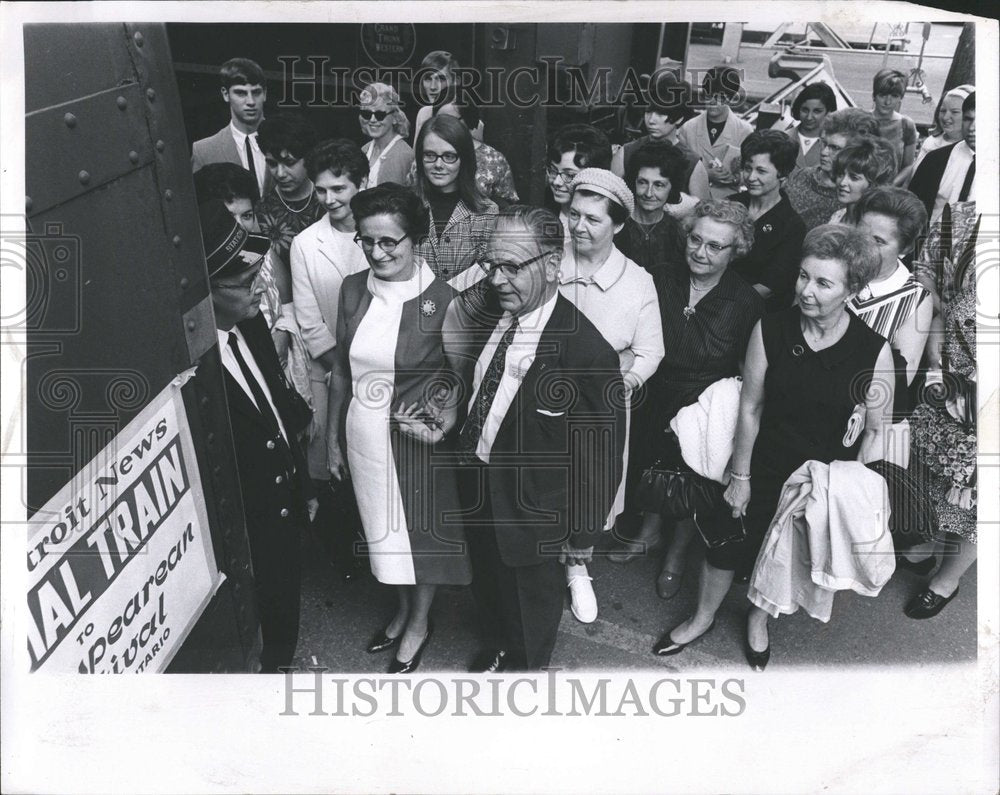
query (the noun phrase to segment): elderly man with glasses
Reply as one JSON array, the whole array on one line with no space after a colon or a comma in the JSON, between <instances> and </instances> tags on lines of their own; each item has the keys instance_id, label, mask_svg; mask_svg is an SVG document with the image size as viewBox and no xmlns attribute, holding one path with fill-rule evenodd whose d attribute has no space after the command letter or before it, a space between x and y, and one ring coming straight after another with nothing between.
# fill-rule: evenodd
<instances>
[{"instance_id":1,"label":"elderly man with glasses","mask_svg":"<svg viewBox=\"0 0 1000 795\"><path fill-rule=\"evenodd\" d=\"M503 211L481 262L491 293L485 307L476 316L458 317L469 370L466 380L472 386L457 446L466 466L460 496L469 501L465 518L473 572L473 584L485 646L471 666L471 671L537 670L548 665L555 644L565 590L564 563L587 563L615 498L625 440L624 388L617 355L595 326L570 301L559 294L559 269L563 251L563 227L557 216L548 210L515 205Z\"/></svg>"}]
</instances>

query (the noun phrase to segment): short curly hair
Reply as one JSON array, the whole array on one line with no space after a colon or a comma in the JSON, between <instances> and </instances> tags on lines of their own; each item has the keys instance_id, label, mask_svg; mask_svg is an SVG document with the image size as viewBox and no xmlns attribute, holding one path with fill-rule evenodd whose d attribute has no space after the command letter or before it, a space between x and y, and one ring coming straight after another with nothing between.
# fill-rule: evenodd
<instances>
[{"instance_id":1,"label":"short curly hair","mask_svg":"<svg viewBox=\"0 0 1000 795\"><path fill-rule=\"evenodd\" d=\"M801 260L811 257L819 259L840 261L845 267L845 279L849 292L854 293L858 292L878 274L881 264L880 255L871 237L861 232L855 227L842 224L826 224L814 228L807 233L803 241L801 252Z\"/></svg>"},{"instance_id":2,"label":"short curly hair","mask_svg":"<svg viewBox=\"0 0 1000 795\"><path fill-rule=\"evenodd\" d=\"M402 103L396 90L386 83L375 82L366 86L359 95L359 109L363 109L367 105L374 104L382 99L390 113L389 119L395 133L405 138L409 136L410 124L405 114L402 110Z\"/></svg>"},{"instance_id":3,"label":"short curly hair","mask_svg":"<svg viewBox=\"0 0 1000 795\"><path fill-rule=\"evenodd\" d=\"M809 83L801 89L793 102L791 109L793 118L798 119L802 105L808 100L817 99L822 102L828 114L837 111L837 102L835 93L830 86L823 82Z\"/></svg>"},{"instance_id":4,"label":"short curly hair","mask_svg":"<svg viewBox=\"0 0 1000 795\"><path fill-rule=\"evenodd\" d=\"M821 130L824 135L841 134L848 138L848 145L856 141L863 135L874 137L882 137L877 121L871 113L859 108L846 108L827 115L824 120Z\"/></svg>"},{"instance_id":5,"label":"short curly hair","mask_svg":"<svg viewBox=\"0 0 1000 795\"><path fill-rule=\"evenodd\" d=\"M639 171L643 168L657 168L663 177L670 181L671 188L667 199L668 203L676 203L680 201L680 194L688 161L682 151L676 146L666 141L649 141L639 146L628 162L625 176L625 180L631 190L635 193L635 186Z\"/></svg>"},{"instance_id":6,"label":"short curly hair","mask_svg":"<svg viewBox=\"0 0 1000 795\"><path fill-rule=\"evenodd\" d=\"M699 203L692 214L686 217L683 223L684 234L690 233L697 221L702 218L709 218L718 222L731 225L735 231L733 246L734 258L739 258L747 255L754 245L754 225L745 206L737 202L726 200L709 200Z\"/></svg>"},{"instance_id":7,"label":"short curly hair","mask_svg":"<svg viewBox=\"0 0 1000 795\"><path fill-rule=\"evenodd\" d=\"M861 140L837 153L832 168L832 175L836 180L845 173L865 176L871 186L888 185L898 173L898 162L894 147L886 139L864 136Z\"/></svg>"},{"instance_id":8,"label":"short curly hair","mask_svg":"<svg viewBox=\"0 0 1000 795\"><path fill-rule=\"evenodd\" d=\"M795 167L799 147L790 137L783 132L776 130L753 131L741 144L741 162L745 167L754 156L762 154L768 155L780 177L787 177Z\"/></svg>"},{"instance_id":9,"label":"short curly hair","mask_svg":"<svg viewBox=\"0 0 1000 795\"><path fill-rule=\"evenodd\" d=\"M406 233L414 242L418 243L427 236L429 227L429 211L414 192L396 183L386 182L376 187L361 191L351 199L350 204L356 225L360 225L363 220L376 215L386 215L395 216Z\"/></svg>"}]
</instances>

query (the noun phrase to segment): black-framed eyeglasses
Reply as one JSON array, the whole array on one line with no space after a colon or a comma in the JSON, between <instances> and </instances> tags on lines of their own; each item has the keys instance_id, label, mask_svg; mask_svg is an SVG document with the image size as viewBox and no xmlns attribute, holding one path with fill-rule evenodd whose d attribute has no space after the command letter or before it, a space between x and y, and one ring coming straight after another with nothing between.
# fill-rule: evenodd
<instances>
[{"instance_id":1,"label":"black-framed eyeglasses","mask_svg":"<svg viewBox=\"0 0 1000 795\"><path fill-rule=\"evenodd\" d=\"M264 256L261 256L259 263L253 273L243 279L239 282L232 283L212 281L211 284L212 288L218 288L236 290L246 290L252 294L259 281L262 270Z\"/></svg>"},{"instance_id":2,"label":"black-framed eyeglasses","mask_svg":"<svg viewBox=\"0 0 1000 795\"><path fill-rule=\"evenodd\" d=\"M506 279L514 279L520 270L545 257L552 253L547 251L525 261L519 263L505 262L494 262L487 260L483 260L478 263L481 268L490 276L495 271L499 271Z\"/></svg>"},{"instance_id":3,"label":"black-framed eyeglasses","mask_svg":"<svg viewBox=\"0 0 1000 795\"><path fill-rule=\"evenodd\" d=\"M721 253L725 250L732 247L733 244L722 245L713 241L706 241L696 234L690 233L687 236L687 243L688 247L694 250L698 250L704 245L707 251L713 255L717 255Z\"/></svg>"},{"instance_id":4,"label":"black-framed eyeglasses","mask_svg":"<svg viewBox=\"0 0 1000 795\"><path fill-rule=\"evenodd\" d=\"M560 178L567 186L571 183L578 173L573 171L561 170L551 166L546 168L546 174L549 179L555 179Z\"/></svg>"},{"instance_id":5,"label":"black-framed eyeglasses","mask_svg":"<svg viewBox=\"0 0 1000 795\"><path fill-rule=\"evenodd\" d=\"M379 123L391 115L391 111L380 110L376 111L363 109L359 111L359 115L364 121L369 121L373 118Z\"/></svg>"},{"instance_id":6,"label":"black-framed eyeglasses","mask_svg":"<svg viewBox=\"0 0 1000 795\"><path fill-rule=\"evenodd\" d=\"M398 239L387 237L376 239L367 236L355 235L354 242L360 246L364 252L369 253L377 246L382 251L388 254L393 252L399 244L403 242L409 235L405 234Z\"/></svg>"},{"instance_id":7,"label":"black-framed eyeglasses","mask_svg":"<svg viewBox=\"0 0 1000 795\"><path fill-rule=\"evenodd\" d=\"M457 153L453 152L436 153L431 151L424 151L422 155L422 162L428 165L434 164L438 159L442 160L445 164L452 165L459 161L460 157Z\"/></svg>"}]
</instances>

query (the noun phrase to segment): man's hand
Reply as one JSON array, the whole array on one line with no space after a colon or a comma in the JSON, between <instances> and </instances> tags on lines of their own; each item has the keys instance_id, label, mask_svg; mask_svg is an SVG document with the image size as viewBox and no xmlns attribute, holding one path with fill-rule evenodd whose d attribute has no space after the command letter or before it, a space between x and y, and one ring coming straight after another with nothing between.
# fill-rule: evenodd
<instances>
[{"instance_id":1,"label":"man's hand","mask_svg":"<svg viewBox=\"0 0 1000 795\"><path fill-rule=\"evenodd\" d=\"M559 558L559 563L565 565L585 565L591 562L593 553L593 546L585 548L574 548L567 542L563 547L562 551Z\"/></svg>"},{"instance_id":2,"label":"man's hand","mask_svg":"<svg viewBox=\"0 0 1000 795\"><path fill-rule=\"evenodd\" d=\"M310 523L314 521L318 511L319 503L317 498L310 498L306 504Z\"/></svg>"}]
</instances>

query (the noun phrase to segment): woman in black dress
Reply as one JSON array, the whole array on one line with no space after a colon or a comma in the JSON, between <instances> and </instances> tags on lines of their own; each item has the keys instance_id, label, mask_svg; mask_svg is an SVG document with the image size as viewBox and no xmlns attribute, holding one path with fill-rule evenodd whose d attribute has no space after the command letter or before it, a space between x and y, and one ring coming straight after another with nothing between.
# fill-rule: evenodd
<instances>
[{"instance_id":1,"label":"woman in black dress","mask_svg":"<svg viewBox=\"0 0 1000 795\"><path fill-rule=\"evenodd\" d=\"M752 332L744 365L738 424L731 465L731 481L724 495L734 517L743 516L747 535L741 540L707 551L695 614L665 634L653 649L657 655L673 655L709 631L737 570L750 571L771 521L785 480L805 461L859 460L866 463L883 458L883 430L891 420L893 385L893 360L888 344L846 309L847 303L878 271L880 258L870 238L850 226L826 225L812 230L805 238L796 289L797 306L762 317ZM766 612L751 606L744 651L751 666L761 671L769 659ZM857 415L864 416L864 433L851 433L849 423Z\"/></svg>"},{"instance_id":2,"label":"woman in black dress","mask_svg":"<svg viewBox=\"0 0 1000 795\"><path fill-rule=\"evenodd\" d=\"M637 408L631 439L633 460L651 462L655 457L675 468L684 468L675 434L669 430L669 423L680 409L698 401L700 394L714 382L738 375L750 333L763 311L764 303L756 291L728 267L733 258L747 252L753 244L753 227L745 208L733 202L723 200L700 203L686 225L684 265L670 262L655 272L666 351L657 373L648 381L647 396ZM695 532L688 521L677 522L656 586L660 598L670 599L679 591L687 547ZM644 512L639 536L608 557L612 562L627 563L660 545L660 515Z\"/></svg>"}]
</instances>

